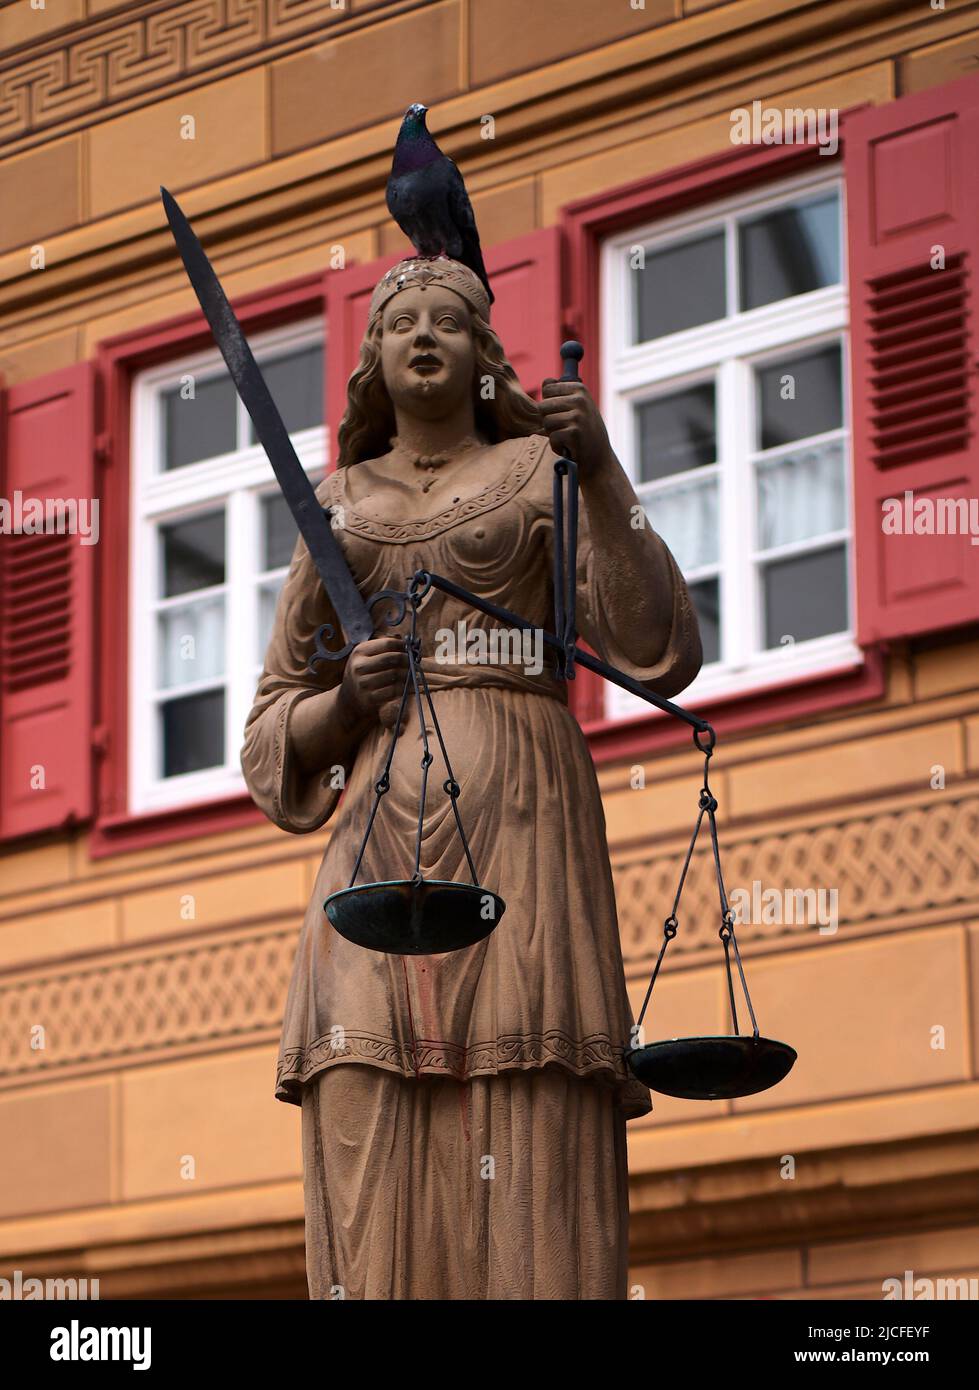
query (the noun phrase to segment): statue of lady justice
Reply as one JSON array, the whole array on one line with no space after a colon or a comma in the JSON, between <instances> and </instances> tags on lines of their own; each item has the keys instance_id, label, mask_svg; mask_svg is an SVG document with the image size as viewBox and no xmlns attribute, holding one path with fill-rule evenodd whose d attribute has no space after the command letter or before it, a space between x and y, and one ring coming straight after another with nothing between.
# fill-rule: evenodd
<instances>
[{"instance_id":1,"label":"statue of lady justice","mask_svg":"<svg viewBox=\"0 0 979 1390\"><path fill-rule=\"evenodd\" d=\"M626 1297L628 1212L625 1121L651 1110L649 1095L622 1060L631 1029L601 799L589 751L551 664L475 664L434 658L440 629L492 627L493 619L432 588L416 612L423 664L460 792L458 803L482 885L506 900L506 914L486 940L440 957L384 955L352 944L332 929L322 910L326 896L348 886L398 712L406 671L405 640L390 629L358 645L346 660L306 669L318 627L337 620L301 539L283 589L241 757L250 791L270 820L293 833L313 832L337 812L302 930L284 1016L275 1095L302 1106L307 1264L311 1297L391 1299L609 1299ZM578 465L581 490L576 584L579 633L599 655L657 692L672 696L693 680L702 660L696 616L677 564L651 526L635 527L638 503L584 384L549 380L538 404L523 392L492 327L485 285L461 262L443 256L402 261L377 283L339 437L338 466L316 493L341 522L337 535L362 595L405 587L416 570L430 570L553 631L552 476L558 450L567 449ZM421 734L416 703L407 702L390 782L366 850L359 881L389 880L407 873L419 815ZM421 871L427 879L466 880L463 847L439 776L430 782L423 815Z\"/></svg>"}]
</instances>

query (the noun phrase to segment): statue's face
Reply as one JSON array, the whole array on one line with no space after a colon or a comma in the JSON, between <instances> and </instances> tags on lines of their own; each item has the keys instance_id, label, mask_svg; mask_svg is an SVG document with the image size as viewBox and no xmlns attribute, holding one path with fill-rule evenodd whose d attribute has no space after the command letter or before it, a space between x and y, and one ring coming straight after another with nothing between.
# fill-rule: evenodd
<instances>
[{"instance_id":1,"label":"statue's face","mask_svg":"<svg viewBox=\"0 0 979 1390\"><path fill-rule=\"evenodd\" d=\"M385 305L382 318L381 358L384 381L393 403L407 413L426 419L439 419L453 411L472 389L475 355L469 310L464 300L452 290L434 285L411 286L395 295Z\"/></svg>"}]
</instances>

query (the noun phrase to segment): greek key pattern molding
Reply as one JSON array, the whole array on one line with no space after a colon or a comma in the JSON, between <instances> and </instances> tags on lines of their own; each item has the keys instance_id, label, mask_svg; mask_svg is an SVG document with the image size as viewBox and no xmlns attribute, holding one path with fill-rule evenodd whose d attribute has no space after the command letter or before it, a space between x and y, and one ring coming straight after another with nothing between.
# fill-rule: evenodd
<instances>
[{"instance_id":1,"label":"greek key pattern molding","mask_svg":"<svg viewBox=\"0 0 979 1390\"><path fill-rule=\"evenodd\" d=\"M275 47L346 21L345 27L371 21L387 4L375 4L366 14L349 3L341 10L328 0L185 0L181 3L130 7L17 51L0 60L0 145L28 146L58 126L97 112L99 120L118 114L125 105L140 104L138 99L158 100L164 87L243 58L267 63Z\"/></svg>"}]
</instances>

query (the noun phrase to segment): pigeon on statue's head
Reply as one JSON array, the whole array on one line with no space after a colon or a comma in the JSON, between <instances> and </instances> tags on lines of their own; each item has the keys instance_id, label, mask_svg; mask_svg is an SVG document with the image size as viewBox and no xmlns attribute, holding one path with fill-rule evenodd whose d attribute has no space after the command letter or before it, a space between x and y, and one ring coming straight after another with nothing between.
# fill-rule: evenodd
<instances>
[{"instance_id":1,"label":"pigeon on statue's head","mask_svg":"<svg viewBox=\"0 0 979 1390\"><path fill-rule=\"evenodd\" d=\"M395 148L391 173L387 185L387 206L392 216L420 256L428 258L445 255L464 264L478 276L485 286L492 304L494 298L483 260L477 227L462 175L453 160L442 153L426 126L426 107L415 102L405 113Z\"/></svg>"}]
</instances>

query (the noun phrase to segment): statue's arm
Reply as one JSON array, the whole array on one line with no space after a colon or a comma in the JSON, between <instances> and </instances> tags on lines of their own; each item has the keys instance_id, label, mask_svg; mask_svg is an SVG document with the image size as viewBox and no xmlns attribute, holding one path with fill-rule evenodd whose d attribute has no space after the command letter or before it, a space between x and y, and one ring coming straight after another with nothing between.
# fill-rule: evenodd
<instances>
[{"instance_id":1,"label":"statue's arm","mask_svg":"<svg viewBox=\"0 0 979 1390\"><path fill-rule=\"evenodd\" d=\"M578 554L578 588L583 597L582 635L589 624L595 637L638 672L662 694L678 693L693 681L703 662L698 620L684 578L664 541L654 530L617 458L609 447L607 458L581 478L581 510L584 520Z\"/></svg>"},{"instance_id":2,"label":"statue's arm","mask_svg":"<svg viewBox=\"0 0 979 1390\"><path fill-rule=\"evenodd\" d=\"M579 512L576 576L576 623L581 637L603 658L661 695L676 695L692 682L703 663L698 619L683 575L662 538L655 532L618 460L609 448L609 457L580 477ZM540 466L539 502L546 515L549 560L553 537L550 489L556 455L547 453Z\"/></svg>"},{"instance_id":3,"label":"statue's arm","mask_svg":"<svg viewBox=\"0 0 979 1390\"><path fill-rule=\"evenodd\" d=\"M631 483L613 451L600 412L583 382L545 380L540 410L553 450L567 449L578 465L580 504L577 568L578 631L604 658L663 695L676 694L692 682L703 662L698 620L685 581L669 549L647 519ZM551 476L556 454L549 452L545 471Z\"/></svg>"},{"instance_id":4,"label":"statue's arm","mask_svg":"<svg viewBox=\"0 0 979 1390\"><path fill-rule=\"evenodd\" d=\"M300 768L308 774L337 766L352 767L357 749L372 721L351 709L345 688L340 685L333 689L320 692L297 704L293 717L291 733L294 752Z\"/></svg>"}]
</instances>

